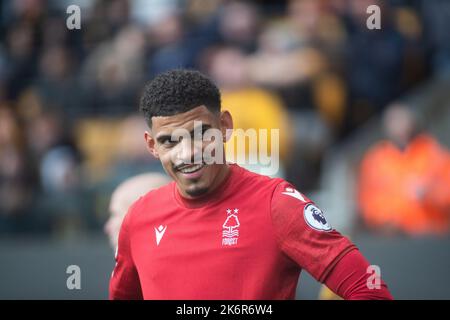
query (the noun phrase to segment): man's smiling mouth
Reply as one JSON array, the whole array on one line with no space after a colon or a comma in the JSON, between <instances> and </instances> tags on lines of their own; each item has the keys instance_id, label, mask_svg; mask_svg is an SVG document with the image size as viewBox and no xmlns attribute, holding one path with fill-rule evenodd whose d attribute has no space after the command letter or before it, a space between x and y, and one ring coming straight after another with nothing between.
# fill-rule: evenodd
<instances>
[{"instance_id":1,"label":"man's smiling mouth","mask_svg":"<svg viewBox=\"0 0 450 320\"><path fill-rule=\"evenodd\" d=\"M182 173L187 174L194 173L202 169L205 165L206 164L193 164L191 165L185 165L180 168L176 169L178 171Z\"/></svg>"}]
</instances>

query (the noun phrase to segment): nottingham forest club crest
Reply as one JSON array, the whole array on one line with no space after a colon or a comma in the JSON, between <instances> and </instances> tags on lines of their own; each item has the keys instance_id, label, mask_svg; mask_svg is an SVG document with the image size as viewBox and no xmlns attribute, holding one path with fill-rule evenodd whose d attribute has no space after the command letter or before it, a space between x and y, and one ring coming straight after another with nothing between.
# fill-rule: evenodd
<instances>
[{"instance_id":1,"label":"nottingham forest club crest","mask_svg":"<svg viewBox=\"0 0 450 320\"><path fill-rule=\"evenodd\" d=\"M222 241L222 245L225 246L231 246L236 245L238 240L239 234L239 228L240 224L239 222L238 215L239 209L235 208L234 210L228 209L226 210L226 214L227 214L225 222L223 224Z\"/></svg>"}]
</instances>

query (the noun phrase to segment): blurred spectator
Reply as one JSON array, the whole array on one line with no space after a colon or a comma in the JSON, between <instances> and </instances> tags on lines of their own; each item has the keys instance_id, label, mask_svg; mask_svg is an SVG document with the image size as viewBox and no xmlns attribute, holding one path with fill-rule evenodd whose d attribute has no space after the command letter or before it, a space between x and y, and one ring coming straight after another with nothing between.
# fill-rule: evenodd
<instances>
[{"instance_id":1,"label":"blurred spectator","mask_svg":"<svg viewBox=\"0 0 450 320\"><path fill-rule=\"evenodd\" d=\"M60 113L65 110L64 114L68 117L78 114L80 106L80 96L76 91L76 80L74 76L74 72L73 60L67 48L62 45L53 45L44 49L39 62L39 73L37 78L34 82L34 86L37 94L41 97L43 105L49 110L54 110Z\"/></svg>"},{"instance_id":2,"label":"blurred spectator","mask_svg":"<svg viewBox=\"0 0 450 320\"><path fill-rule=\"evenodd\" d=\"M157 160L150 156L146 146L143 133L148 130L148 125L139 115L133 114L123 119L118 126L119 134L116 143L116 152L114 158L114 170L116 173L112 176L119 176L120 173L125 176L132 176L149 170L154 171L162 170Z\"/></svg>"},{"instance_id":3,"label":"blurred spectator","mask_svg":"<svg viewBox=\"0 0 450 320\"><path fill-rule=\"evenodd\" d=\"M16 232L31 231L26 229L32 226L33 221L31 221L30 216L26 211L31 200L33 186L30 182L30 173L27 166L27 156L24 136L20 129L19 123L17 118L9 107L1 104L0 109L0 232Z\"/></svg>"},{"instance_id":4,"label":"blurred spectator","mask_svg":"<svg viewBox=\"0 0 450 320\"><path fill-rule=\"evenodd\" d=\"M419 0L420 5L419 8L423 17L424 27L424 31L426 35L425 40L432 51L433 55L431 59L434 71L438 74L448 74L450 71L450 35L448 31L450 28L450 2L445 0Z\"/></svg>"},{"instance_id":5,"label":"blurred spectator","mask_svg":"<svg viewBox=\"0 0 450 320\"><path fill-rule=\"evenodd\" d=\"M346 80L348 84L350 104L346 114L346 134L366 122L370 117L380 112L390 102L395 99L410 86L412 82L416 82L423 78L423 71L411 72L411 71L425 68L424 63L425 59L420 31L420 24L412 12L405 10L400 12L388 2L377 0L350 0L346 17L346 24L349 35L346 42L345 65ZM368 15L366 11L369 5L376 5L380 7L381 13L381 29L376 31L367 29L366 22Z\"/></svg>"},{"instance_id":6,"label":"blurred spectator","mask_svg":"<svg viewBox=\"0 0 450 320\"><path fill-rule=\"evenodd\" d=\"M158 24L162 18L169 16L175 11L177 10L180 5L180 0L155 0L151 1L145 0L131 0L130 3L131 8L130 13L132 19L141 25L146 26L150 26Z\"/></svg>"},{"instance_id":7,"label":"blurred spectator","mask_svg":"<svg viewBox=\"0 0 450 320\"><path fill-rule=\"evenodd\" d=\"M140 197L152 190L168 183L171 181L168 176L158 173L145 173L127 179L117 186L113 193L112 193L109 205L109 211L110 215L104 227L104 231L108 236L110 244L113 249L117 249L118 238L120 229L123 219L128 211L128 208Z\"/></svg>"},{"instance_id":8,"label":"blurred spectator","mask_svg":"<svg viewBox=\"0 0 450 320\"><path fill-rule=\"evenodd\" d=\"M41 175L41 181L44 192L53 193L64 193L68 194L76 191L77 186L80 184L80 174L78 171L78 166L79 162L77 156L71 148L67 146L62 146L51 149L42 160L40 171Z\"/></svg>"},{"instance_id":9,"label":"blurred spectator","mask_svg":"<svg viewBox=\"0 0 450 320\"><path fill-rule=\"evenodd\" d=\"M219 12L219 31L225 43L238 47L245 52L248 53L255 51L256 47L256 42L260 27L261 20L260 13L256 5L249 1L237 1L233 0L231 1L226 1Z\"/></svg>"},{"instance_id":10,"label":"blurred spectator","mask_svg":"<svg viewBox=\"0 0 450 320\"><path fill-rule=\"evenodd\" d=\"M199 12L198 8L196 11L184 12L181 8L171 5L169 1L167 6L160 15L149 23L148 28L150 47L150 54L148 63L149 71L149 78L153 78L156 74L176 68L194 68L199 64L200 54L207 47L221 42L222 38L219 30L220 18L219 14L208 10ZM217 2L211 1L205 7L210 9L220 6Z\"/></svg>"},{"instance_id":11,"label":"blurred spectator","mask_svg":"<svg viewBox=\"0 0 450 320\"><path fill-rule=\"evenodd\" d=\"M84 194L83 185L83 177L80 170L82 159L71 131L60 113L48 111L43 111L29 119L25 130L29 141L30 157L33 161L38 177L39 184L35 191L33 204L34 210L42 223L42 227L56 234L65 234L75 228L92 227L95 223L94 218L88 208L90 204L89 198Z\"/></svg>"},{"instance_id":12,"label":"blurred spectator","mask_svg":"<svg viewBox=\"0 0 450 320\"><path fill-rule=\"evenodd\" d=\"M65 120L61 114L52 110L53 111L42 111L32 117L34 118L29 119L24 130L27 136L28 144L31 152L35 161L39 162L44 156L48 152L53 148L62 145L70 145L74 148L76 148L72 140L70 128L65 122Z\"/></svg>"},{"instance_id":13,"label":"blurred spectator","mask_svg":"<svg viewBox=\"0 0 450 320\"><path fill-rule=\"evenodd\" d=\"M92 2L93 6L92 10L84 10L83 13L89 13L87 21L83 21L84 28L83 29L83 46L85 51L89 52L95 49L100 44L110 41L119 31L129 23L130 7L130 0L98 0Z\"/></svg>"},{"instance_id":14,"label":"blurred spectator","mask_svg":"<svg viewBox=\"0 0 450 320\"><path fill-rule=\"evenodd\" d=\"M257 135L260 134L258 130L267 129L267 155L273 155L271 135L271 129L279 129L279 141L275 142L279 148L280 164L281 166L279 175L283 175L284 169L289 159L289 154L291 141L289 116L281 99L274 93L258 87L253 84L249 78L248 71L247 58L240 49L231 47L222 47L210 53L210 58L209 73L216 82L221 90L222 94L222 106L224 110L229 110L233 117L233 123L234 129L242 129L245 131L249 129L257 130ZM230 149L230 144L226 144L227 159L237 159L237 146L236 133L230 138L234 140L234 150ZM247 144L245 156L248 162L250 155L249 147ZM262 169L258 166L252 167L250 165L249 169L257 170ZM255 156L258 160L258 153L262 150L257 147ZM261 141L258 136L258 146ZM234 157L230 156L234 153Z\"/></svg>"},{"instance_id":15,"label":"blurred spectator","mask_svg":"<svg viewBox=\"0 0 450 320\"><path fill-rule=\"evenodd\" d=\"M111 118L89 119L79 121L75 130L78 144L84 157L83 168L89 178L89 182L94 184L103 182L115 184L119 181L131 176L148 171L150 167L154 171L163 170L158 161L154 160L147 151L143 133L148 129L147 125L143 119L134 114L132 114L122 119Z\"/></svg>"},{"instance_id":16,"label":"blurred spectator","mask_svg":"<svg viewBox=\"0 0 450 320\"><path fill-rule=\"evenodd\" d=\"M151 55L149 63L150 73L150 77L165 71L176 68L192 68L194 65L196 46L195 41L187 41L187 31L185 27L185 22L182 15L177 10L173 10L158 19L158 22L151 25L150 32L153 41L155 45L154 53Z\"/></svg>"},{"instance_id":17,"label":"blurred spectator","mask_svg":"<svg viewBox=\"0 0 450 320\"><path fill-rule=\"evenodd\" d=\"M96 221L101 222L105 220L105 213L107 209L111 192L122 181L130 177L150 171L164 173L159 161L150 156L147 150L143 134L148 128L142 117L132 114L122 119L110 118L86 119L79 122L75 130L78 143L84 158L81 168L84 176L84 185L92 199L90 214Z\"/></svg>"},{"instance_id":18,"label":"blurred spectator","mask_svg":"<svg viewBox=\"0 0 450 320\"><path fill-rule=\"evenodd\" d=\"M6 38L6 59L7 63L5 65L6 69L0 72L5 75L7 92L6 97L9 99L15 99L19 95L21 90L28 86L32 79L36 69L36 54L34 46L34 35L32 27L24 23L18 23L10 28L5 36Z\"/></svg>"},{"instance_id":19,"label":"blurred spectator","mask_svg":"<svg viewBox=\"0 0 450 320\"><path fill-rule=\"evenodd\" d=\"M89 55L83 65L80 79L82 87L84 99L83 103L87 109L85 112L92 115L103 114L107 111L108 115L119 115L134 111L133 105L136 104L138 92L142 85L144 73L143 67L145 43L143 34L141 30L133 26L125 26L117 35L113 40L99 45L94 52Z\"/></svg>"},{"instance_id":20,"label":"blurred spectator","mask_svg":"<svg viewBox=\"0 0 450 320\"><path fill-rule=\"evenodd\" d=\"M288 25L274 23L265 28L259 38L259 49L255 54L250 57L249 64L250 77L257 83L275 88L284 88L307 81L323 70L325 62L324 58L321 52L310 46L299 46L290 30Z\"/></svg>"},{"instance_id":21,"label":"blurred spectator","mask_svg":"<svg viewBox=\"0 0 450 320\"><path fill-rule=\"evenodd\" d=\"M3 164L1 186L14 184L19 191L0 206L10 206L8 201L24 202L11 212L23 212L15 224L24 230L33 225L38 229L52 231L70 224L98 226L102 223L112 188L125 178L149 170L158 171L138 137L145 128L134 116L140 91L144 82L159 72L178 67L202 68L218 81L223 91L223 106L233 112L237 127L280 128L280 150L286 177L304 191L317 190L325 150L336 147L368 119L381 113L385 105L427 79L431 64L435 72L446 72L448 63L447 0L386 1L374 0L287 0L283 1L229 0L92 0L74 1L17 0L0 2L0 103L2 111L3 141L0 157ZM367 5L381 5L382 30L366 30ZM68 4L78 4L81 9L81 30L68 30L66 26ZM18 170L3 169L13 165Z\"/></svg>"},{"instance_id":22,"label":"blurred spectator","mask_svg":"<svg viewBox=\"0 0 450 320\"><path fill-rule=\"evenodd\" d=\"M361 212L365 221L370 228L381 231L401 232L411 235L434 234L444 234L449 231L450 223L450 155L433 137L426 133L418 131L418 125L413 113L407 106L400 104L393 104L386 111L384 118L384 129L388 139L378 143L369 150L362 161L359 185L359 201Z\"/></svg>"}]
</instances>

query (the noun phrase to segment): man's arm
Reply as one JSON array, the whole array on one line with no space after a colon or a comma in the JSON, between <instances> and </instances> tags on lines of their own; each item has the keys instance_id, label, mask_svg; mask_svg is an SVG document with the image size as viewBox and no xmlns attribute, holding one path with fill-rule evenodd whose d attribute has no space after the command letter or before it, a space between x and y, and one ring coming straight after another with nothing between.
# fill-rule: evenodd
<instances>
[{"instance_id":1,"label":"man's arm","mask_svg":"<svg viewBox=\"0 0 450 320\"><path fill-rule=\"evenodd\" d=\"M293 186L283 181L276 188L272 197L271 206L271 216L275 232L281 251L298 264L298 266L307 271L318 281L324 283L332 290L345 299L381 299L392 298L387 289L385 284L381 282L381 289L370 289L367 285L367 280L373 274L367 273L369 264L351 241L332 228L322 211L309 199L295 190Z\"/></svg>"},{"instance_id":2,"label":"man's arm","mask_svg":"<svg viewBox=\"0 0 450 320\"><path fill-rule=\"evenodd\" d=\"M343 256L328 273L325 280L326 286L341 297L347 300L392 300L393 298L384 282L380 279L379 286L370 286L367 284L371 282L372 273L367 272L369 264L362 254L356 248Z\"/></svg>"},{"instance_id":3,"label":"man's arm","mask_svg":"<svg viewBox=\"0 0 450 320\"><path fill-rule=\"evenodd\" d=\"M128 213L125 217L122 223L121 229L119 234L118 247L116 250L116 264L111 277L109 289L109 298L112 300L139 300L143 299L138 272L135 266L132 258L130 245L129 226L130 214ZM129 208L131 212L133 207Z\"/></svg>"}]
</instances>

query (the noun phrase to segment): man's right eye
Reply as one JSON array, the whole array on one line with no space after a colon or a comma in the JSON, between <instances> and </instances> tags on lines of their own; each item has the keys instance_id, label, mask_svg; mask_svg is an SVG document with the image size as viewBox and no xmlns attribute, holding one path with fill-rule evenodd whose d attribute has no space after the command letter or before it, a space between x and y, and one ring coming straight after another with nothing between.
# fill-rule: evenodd
<instances>
[{"instance_id":1,"label":"man's right eye","mask_svg":"<svg viewBox=\"0 0 450 320\"><path fill-rule=\"evenodd\" d=\"M167 140L163 142L162 145L168 147L166 146L171 146L175 144L175 141Z\"/></svg>"},{"instance_id":2,"label":"man's right eye","mask_svg":"<svg viewBox=\"0 0 450 320\"><path fill-rule=\"evenodd\" d=\"M161 144L164 146L170 147L175 145L182 139L171 138L166 138L161 141Z\"/></svg>"},{"instance_id":3,"label":"man's right eye","mask_svg":"<svg viewBox=\"0 0 450 320\"><path fill-rule=\"evenodd\" d=\"M164 146L171 146L175 144L177 142L170 140L172 139L163 139L165 140L161 141L161 144Z\"/></svg>"}]
</instances>

